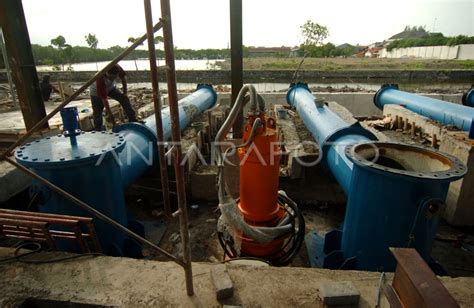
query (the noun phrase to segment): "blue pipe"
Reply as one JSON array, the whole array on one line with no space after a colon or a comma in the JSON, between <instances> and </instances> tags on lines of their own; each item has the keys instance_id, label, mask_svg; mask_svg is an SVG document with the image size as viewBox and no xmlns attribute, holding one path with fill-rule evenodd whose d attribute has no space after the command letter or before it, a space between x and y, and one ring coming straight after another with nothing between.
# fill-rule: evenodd
<instances>
[{"instance_id":1,"label":"blue pipe","mask_svg":"<svg viewBox=\"0 0 474 308\"><path fill-rule=\"evenodd\" d=\"M145 124L135 123L127 123L114 128L114 132L119 133L123 136L126 142L126 148L118 154L118 158L122 176L122 181L125 188L134 182L150 168L157 161L157 144L155 114L145 119ZM217 100L217 94L211 86L207 85L199 85L196 91L182 99L178 102L179 110L180 129L184 129L195 116L214 106ZM163 133L165 141L170 139L171 135L171 128L170 109L167 107L161 111L163 127Z\"/></svg>"},{"instance_id":2,"label":"blue pipe","mask_svg":"<svg viewBox=\"0 0 474 308\"><path fill-rule=\"evenodd\" d=\"M312 266L339 269L377 270L388 271L395 269L396 263L388 247L414 247L426 261L430 261L431 248L435 237L441 210L450 182L459 179L466 173L467 169L457 158L420 147L394 143L376 142L373 135L358 125L350 125L342 120L325 105L317 102L305 84L291 85L287 95L287 102L295 108L309 130L322 149L323 162L331 171L347 195L346 212L342 229L330 231L323 237L312 231L306 235L306 244Z\"/></svg>"},{"instance_id":3,"label":"blue pipe","mask_svg":"<svg viewBox=\"0 0 474 308\"><path fill-rule=\"evenodd\" d=\"M333 112L325 105L319 103L310 91L307 84L299 83L292 86L289 90L286 97L289 104L295 108L313 137L318 143L322 150L323 161L329 168L347 195L349 191L353 163L346 157L344 151L345 145L364 142L377 139L374 135L361 127L357 122L355 125L350 125Z\"/></svg>"},{"instance_id":4,"label":"blue pipe","mask_svg":"<svg viewBox=\"0 0 474 308\"><path fill-rule=\"evenodd\" d=\"M374 103L381 111L385 105L392 104L396 104L405 106L408 109L421 115L444 124L447 125L453 125L464 131L469 131L471 130L474 117L474 109L463 105L451 103L414 94L398 90L397 85L385 85L374 95Z\"/></svg>"},{"instance_id":5,"label":"blue pipe","mask_svg":"<svg viewBox=\"0 0 474 308\"><path fill-rule=\"evenodd\" d=\"M156 129L155 118L152 116L146 119L145 124L129 123L118 126L114 132L78 132L75 136L77 142L73 145L70 141L67 134L36 140L21 147L15 153L16 159L19 163L31 169L54 184L135 232L143 235L143 229L128 217L124 195L125 188L152 167L156 160ZM137 257L141 255L141 248L137 243L118 230L99 220L95 220L95 227L104 252L109 255ZM180 119L180 129L185 128L194 116L213 106L216 102L217 96L211 86L202 85L194 93L179 101ZM52 192L43 186L33 183L33 190L41 194L39 208L41 212L90 217L90 214L60 195ZM162 110L164 136L169 139L171 128L168 107ZM73 250L69 243L60 243L59 247L68 250ZM74 128L74 123L68 122L66 129Z\"/></svg>"},{"instance_id":6,"label":"blue pipe","mask_svg":"<svg viewBox=\"0 0 474 308\"><path fill-rule=\"evenodd\" d=\"M473 107L474 107L474 84L467 92L463 94L462 99L462 104L466 106Z\"/></svg>"}]
</instances>

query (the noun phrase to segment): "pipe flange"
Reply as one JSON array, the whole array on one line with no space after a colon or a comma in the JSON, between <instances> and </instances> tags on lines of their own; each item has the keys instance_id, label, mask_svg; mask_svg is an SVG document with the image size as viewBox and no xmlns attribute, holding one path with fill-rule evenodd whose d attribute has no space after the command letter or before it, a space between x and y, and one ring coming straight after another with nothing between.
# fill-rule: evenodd
<instances>
[{"instance_id":1,"label":"pipe flange","mask_svg":"<svg viewBox=\"0 0 474 308\"><path fill-rule=\"evenodd\" d=\"M386 90L389 89L393 89L398 90L399 88L398 84L383 84L380 89L376 92L373 98L373 102L374 104L377 108L382 110L383 108L383 106L381 106L377 103L380 95Z\"/></svg>"},{"instance_id":2,"label":"pipe flange","mask_svg":"<svg viewBox=\"0 0 474 308\"><path fill-rule=\"evenodd\" d=\"M217 103L217 99L218 97L216 92L211 84L198 84L196 90L196 91L200 89L209 89L212 94L214 103L209 108L209 109L214 107Z\"/></svg>"},{"instance_id":3,"label":"pipe flange","mask_svg":"<svg viewBox=\"0 0 474 308\"><path fill-rule=\"evenodd\" d=\"M409 178L434 180L443 181L453 181L462 178L467 172L467 166L457 158L451 155L426 147L395 142L367 142L358 144L350 145L345 148L345 154L353 163L363 168L369 168L375 172L388 173ZM426 161L422 162L423 158Z\"/></svg>"},{"instance_id":4,"label":"pipe flange","mask_svg":"<svg viewBox=\"0 0 474 308\"><path fill-rule=\"evenodd\" d=\"M474 84L469 90L462 95L462 104L465 106L474 107Z\"/></svg>"},{"instance_id":5,"label":"pipe flange","mask_svg":"<svg viewBox=\"0 0 474 308\"><path fill-rule=\"evenodd\" d=\"M286 100L289 105L293 107L294 103L290 98L290 93L296 89L297 88L302 88L306 90L311 93L311 92L307 83L299 82L298 83L294 83L290 84L289 90L287 91ZM293 99L294 101L294 98Z\"/></svg>"},{"instance_id":6,"label":"pipe flange","mask_svg":"<svg viewBox=\"0 0 474 308\"><path fill-rule=\"evenodd\" d=\"M126 141L122 135L114 132L84 132L76 136L77 144L72 145L69 137L65 137L61 134L53 137L48 137L27 143L20 147L15 152L15 157L18 162L24 166L36 169L57 167L61 168L66 166L93 163L111 151L118 153L124 148Z\"/></svg>"}]
</instances>

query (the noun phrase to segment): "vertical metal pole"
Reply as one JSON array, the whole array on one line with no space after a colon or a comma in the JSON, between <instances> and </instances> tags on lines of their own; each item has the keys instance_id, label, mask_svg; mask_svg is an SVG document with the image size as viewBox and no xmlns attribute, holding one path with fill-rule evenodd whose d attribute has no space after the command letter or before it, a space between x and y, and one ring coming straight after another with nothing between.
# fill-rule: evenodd
<instances>
[{"instance_id":1,"label":"vertical metal pole","mask_svg":"<svg viewBox=\"0 0 474 308\"><path fill-rule=\"evenodd\" d=\"M194 295L192 274L191 253L188 224L188 218L186 202L184 175L184 167L182 163L182 152L180 131L179 122L179 112L177 92L174 52L171 17L170 4L169 0L161 0L161 8L163 27L164 46L167 69L167 79L169 102L170 114L172 130L172 140L175 146L175 159L174 164L175 170L178 205L181 212L179 216L180 226L180 232L183 245L183 260L185 264L184 268L186 281L187 294L190 296Z\"/></svg>"},{"instance_id":2,"label":"vertical metal pole","mask_svg":"<svg viewBox=\"0 0 474 308\"><path fill-rule=\"evenodd\" d=\"M3 30L4 29L0 28L0 45L1 45L4 62L7 76L10 88L13 104L15 108L19 106L16 99L16 95L13 83L10 66L8 58L7 51L5 47L3 34Z\"/></svg>"},{"instance_id":3,"label":"vertical metal pole","mask_svg":"<svg viewBox=\"0 0 474 308\"><path fill-rule=\"evenodd\" d=\"M231 86L232 90L231 101L231 105L233 105L243 85L243 61L242 32L242 0L230 0L230 19L231 41ZM242 138L243 134L243 110L237 117L234 123L233 130L233 138Z\"/></svg>"},{"instance_id":4,"label":"vertical metal pole","mask_svg":"<svg viewBox=\"0 0 474 308\"><path fill-rule=\"evenodd\" d=\"M11 59L10 63L12 66L13 79L15 83L20 105L27 131L31 129L46 116L46 112L39 84L39 81L33 56L24 13L21 0L0 0L0 26L2 27L6 48ZM48 123L46 121L41 128L49 128Z\"/></svg>"},{"instance_id":5,"label":"vertical metal pole","mask_svg":"<svg viewBox=\"0 0 474 308\"><path fill-rule=\"evenodd\" d=\"M165 156L163 126L161 112L162 107L160 94L159 93L159 87L157 66L154 39L153 20L150 0L144 0L147 35L149 56L153 96L157 134L157 145L159 160L160 171L164 208L166 217L171 219L171 213L168 178L167 167Z\"/></svg>"}]
</instances>

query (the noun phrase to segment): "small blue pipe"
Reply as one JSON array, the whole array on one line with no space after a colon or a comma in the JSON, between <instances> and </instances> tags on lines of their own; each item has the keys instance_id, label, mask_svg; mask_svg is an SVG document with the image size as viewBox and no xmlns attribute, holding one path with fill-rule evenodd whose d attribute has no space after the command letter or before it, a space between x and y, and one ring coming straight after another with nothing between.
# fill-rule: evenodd
<instances>
[{"instance_id":1,"label":"small blue pipe","mask_svg":"<svg viewBox=\"0 0 474 308\"><path fill-rule=\"evenodd\" d=\"M464 105L470 107L474 107L474 84L467 92L463 94L462 99L463 106Z\"/></svg>"},{"instance_id":2,"label":"small blue pipe","mask_svg":"<svg viewBox=\"0 0 474 308\"><path fill-rule=\"evenodd\" d=\"M421 115L444 124L447 125L453 125L465 131L470 131L473 118L474 118L474 109L463 105L451 103L406 92L398 90L398 87L394 85L385 85L374 95L374 103L381 111L385 105L392 104L396 104L405 106L408 109Z\"/></svg>"},{"instance_id":3,"label":"small blue pipe","mask_svg":"<svg viewBox=\"0 0 474 308\"><path fill-rule=\"evenodd\" d=\"M342 119L325 105L318 103L306 84L300 83L291 86L286 97L289 104L296 109L306 126L322 149L323 161L330 169L347 195L349 192L353 163L348 159L344 153L344 148L349 144L360 143L377 139L371 133L360 127L358 123L354 125L350 125Z\"/></svg>"},{"instance_id":4,"label":"small blue pipe","mask_svg":"<svg viewBox=\"0 0 474 308\"><path fill-rule=\"evenodd\" d=\"M123 186L127 187L145 173L150 167L154 165L158 158L156 144L157 140L155 114L145 119L145 124L135 123L127 123L114 128L114 132L119 133L123 136L126 141L126 146L124 150L118 154L122 177ZM196 91L182 99L178 102L179 112L180 130L184 129L194 117L215 105L217 100L217 94L211 86L207 85L199 85ZM171 128L170 109L167 107L161 110L163 129L163 133L165 141L170 139L171 135Z\"/></svg>"}]
</instances>

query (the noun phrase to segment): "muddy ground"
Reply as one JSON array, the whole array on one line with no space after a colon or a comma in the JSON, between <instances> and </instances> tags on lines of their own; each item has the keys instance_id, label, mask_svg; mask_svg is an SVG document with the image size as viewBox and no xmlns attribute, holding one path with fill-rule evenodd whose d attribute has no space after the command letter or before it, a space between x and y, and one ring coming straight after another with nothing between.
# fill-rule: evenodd
<instances>
[{"instance_id":1,"label":"muddy ground","mask_svg":"<svg viewBox=\"0 0 474 308\"><path fill-rule=\"evenodd\" d=\"M433 259L443 265L451 277L474 277L474 253L469 251L462 245L474 240L474 230L450 227L447 223L441 222L437 237L434 243L432 255ZM217 236L217 220L220 214L216 203L202 202L189 200L187 204L198 204L200 209L196 212L189 210L189 226L190 230L192 261L197 262L216 262L224 260L224 252L219 243ZM323 234L332 229L339 227L344 218L345 206L341 204L334 204L323 203L319 204L300 204L306 225L306 233L312 230L316 230ZM166 224L166 230L159 246L177 255L182 254L182 245L179 236L179 226L178 221L167 222L163 217L154 218ZM142 219L149 219L154 216L151 212L162 211L143 204L133 204L133 200L129 200L130 208L135 215ZM294 267L310 267L307 250L304 242L299 252L289 266ZM147 258L165 261L166 258L154 255L152 251L145 249Z\"/></svg>"}]
</instances>

